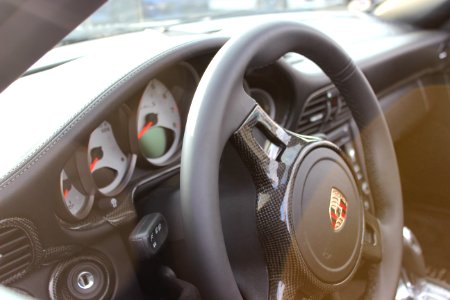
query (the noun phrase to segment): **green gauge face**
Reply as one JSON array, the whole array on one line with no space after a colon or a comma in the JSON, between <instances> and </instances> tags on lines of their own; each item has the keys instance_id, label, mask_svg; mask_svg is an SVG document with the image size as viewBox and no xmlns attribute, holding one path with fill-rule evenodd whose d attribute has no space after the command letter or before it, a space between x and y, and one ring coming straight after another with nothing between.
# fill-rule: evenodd
<instances>
[{"instance_id":1,"label":"green gauge face","mask_svg":"<svg viewBox=\"0 0 450 300\"><path fill-rule=\"evenodd\" d=\"M162 157L170 148L173 142L174 132L162 127L153 127L148 130L142 137L139 141L139 145L142 153L145 157L152 159L156 159Z\"/></svg>"}]
</instances>

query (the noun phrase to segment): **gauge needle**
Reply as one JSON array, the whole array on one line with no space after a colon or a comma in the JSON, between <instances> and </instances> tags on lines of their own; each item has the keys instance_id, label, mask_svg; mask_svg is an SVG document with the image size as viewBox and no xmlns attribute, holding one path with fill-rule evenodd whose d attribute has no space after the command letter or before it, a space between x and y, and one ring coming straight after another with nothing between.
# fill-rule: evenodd
<instances>
[{"instance_id":1,"label":"gauge needle","mask_svg":"<svg viewBox=\"0 0 450 300\"><path fill-rule=\"evenodd\" d=\"M99 160L99 158L93 158L95 159L91 162L90 167L90 172L92 173L95 167Z\"/></svg>"},{"instance_id":2,"label":"gauge needle","mask_svg":"<svg viewBox=\"0 0 450 300\"><path fill-rule=\"evenodd\" d=\"M142 128L138 134L138 139L141 139L144 134L153 126L153 121L148 122L143 128Z\"/></svg>"},{"instance_id":3,"label":"gauge needle","mask_svg":"<svg viewBox=\"0 0 450 300\"><path fill-rule=\"evenodd\" d=\"M66 178L63 182L63 195L64 199L66 199L72 187L72 186L69 180L67 179Z\"/></svg>"},{"instance_id":4,"label":"gauge needle","mask_svg":"<svg viewBox=\"0 0 450 300\"><path fill-rule=\"evenodd\" d=\"M67 196L69 191L68 189L64 189L63 195L64 199L68 197Z\"/></svg>"}]
</instances>

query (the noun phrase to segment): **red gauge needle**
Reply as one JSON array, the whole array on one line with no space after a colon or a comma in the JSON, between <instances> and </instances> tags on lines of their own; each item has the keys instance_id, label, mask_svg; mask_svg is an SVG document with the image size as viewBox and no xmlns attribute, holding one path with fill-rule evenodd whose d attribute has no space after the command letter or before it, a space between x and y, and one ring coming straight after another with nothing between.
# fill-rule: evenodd
<instances>
[{"instance_id":1,"label":"red gauge needle","mask_svg":"<svg viewBox=\"0 0 450 300\"><path fill-rule=\"evenodd\" d=\"M148 122L143 128L142 128L138 134L138 139L141 139L144 134L153 126L153 121Z\"/></svg>"},{"instance_id":2,"label":"red gauge needle","mask_svg":"<svg viewBox=\"0 0 450 300\"><path fill-rule=\"evenodd\" d=\"M95 158L90 165L90 172L92 173L95 167L99 160L99 158Z\"/></svg>"},{"instance_id":3,"label":"red gauge needle","mask_svg":"<svg viewBox=\"0 0 450 300\"><path fill-rule=\"evenodd\" d=\"M63 195L64 199L68 197L67 196L69 191L68 189L64 189Z\"/></svg>"}]
</instances>

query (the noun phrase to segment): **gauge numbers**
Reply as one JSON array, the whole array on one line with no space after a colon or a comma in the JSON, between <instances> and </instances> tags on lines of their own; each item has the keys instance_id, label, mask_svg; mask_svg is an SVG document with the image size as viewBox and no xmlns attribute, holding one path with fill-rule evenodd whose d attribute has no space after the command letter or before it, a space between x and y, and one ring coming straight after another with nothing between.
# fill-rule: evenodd
<instances>
[{"instance_id":1,"label":"gauge numbers","mask_svg":"<svg viewBox=\"0 0 450 300\"><path fill-rule=\"evenodd\" d=\"M87 157L89 166L89 170L99 191L103 194L108 196L112 196L120 192L126 184L126 180L128 176L130 167L130 159L122 152L114 136L110 122L105 121L92 132L89 140Z\"/></svg>"},{"instance_id":2,"label":"gauge numbers","mask_svg":"<svg viewBox=\"0 0 450 300\"><path fill-rule=\"evenodd\" d=\"M181 122L178 107L173 96L164 84L154 78L150 81L145 90L139 104L137 116L137 137L139 148L141 153L146 159L150 163L158 166L165 165L176 152L179 144L181 132Z\"/></svg>"}]
</instances>

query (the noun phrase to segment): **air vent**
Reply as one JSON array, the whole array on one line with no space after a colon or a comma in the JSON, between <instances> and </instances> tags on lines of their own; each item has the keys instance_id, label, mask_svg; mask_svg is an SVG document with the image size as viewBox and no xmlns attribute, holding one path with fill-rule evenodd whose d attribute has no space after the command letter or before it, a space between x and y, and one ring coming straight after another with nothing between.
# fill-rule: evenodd
<instances>
[{"instance_id":1,"label":"air vent","mask_svg":"<svg viewBox=\"0 0 450 300\"><path fill-rule=\"evenodd\" d=\"M328 116L327 99L326 94L322 94L312 98L306 103L297 126L297 133L308 135L313 134L320 132L322 125Z\"/></svg>"},{"instance_id":2,"label":"air vent","mask_svg":"<svg viewBox=\"0 0 450 300\"><path fill-rule=\"evenodd\" d=\"M301 134L311 135L320 133L329 134L337 130L348 122L351 118L351 113L343 98L339 93L336 88L331 88L324 91L309 99L305 106L297 127L297 132Z\"/></svg>"},{"instance_id":3,"label":"air vent","mask_svg":"<svg viewBox=\"0 0 450 300\"><path fill-rule=\"evenodd\" d=\"M24 230L18 227L4 227L0 229L0 282L3 283L12 277L25 272L33 262L33 254L31 241Z\"/></svg>"}]
</instances>

